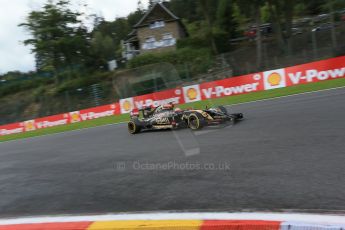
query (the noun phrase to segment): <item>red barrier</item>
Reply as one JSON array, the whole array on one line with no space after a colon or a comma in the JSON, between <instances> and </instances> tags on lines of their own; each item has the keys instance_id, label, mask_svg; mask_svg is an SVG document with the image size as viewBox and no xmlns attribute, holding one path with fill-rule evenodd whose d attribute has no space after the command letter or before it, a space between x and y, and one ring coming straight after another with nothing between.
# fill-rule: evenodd
<instances>
[{"instance_id":1,"label":"red barrier","mask_svg":"<svg viewBox=\"0 0 345 230\"><path fill-rule=\"evenodd\" d=\"M264 90L261 76L258 72L258 74L245 75L245 76L229 78L227 79L211 82L200 84L201 94L202 92L201 100L224 97L226 96L230 96L248 93Z\"/></svg>"},{"instance_id":2,"label":"red barrier","mask_svg":"<svg viewBox=\"0 0 345 230\"><path fill-rule=\"evenodd\" d=\"M116 114L120 114L118 103L107 105L106 105L87 109L78 111L70 112L69 115L69 123L75 123L84 121L91 120L104 117L118 115Z\"/></svg>"},{"instance_id":3,"label":"red barrier","mask_svg":"<svg viewBox=\"0 0 345 230\"><path fill-rule=\"evenodd\" d=\"M83 110L77 111L40 118L12 124L0 126L0 136L26 132L63 125L85 121L110 116L114 116L120 114L120 108L118 103L111 104L92 108Z\"/></svg>"},{"instance_id":4,"label":"red barrier","mask_svg":"<svg viewBox=\"0 0 345 230\"><path fill-rule=\"evenodd\" d=\"M252 220L205 220L202 225L200 229L203 230L280 230L280 227L281 221L266 221L256 220L258 221Z\"/></svg>"},{"instance_id":5,"label":"red barrier","mask_svg":"<svg viewBox=\"0 0 345 230\"><path fill-rule=\"evenodd\" d=\"M13 134L23 133L24 132L24 128L22 123L15 123L11 124L0 126L0 136L8 135Z\"/></svg>"},{"instance_id":6,"label":"red barrier","mask_svg":"<svg viewBox=\"0 0 345 230\"><path fill-rule=\"evenodd\" d=\"M334 58L328 60L315 62L292 67L285 68L287 76L287 86L291 86L296 85L322 81L335 79L340 78L345 78L345 56Z\"/></svg>"},{"instance_id":7,"label":"red barrier","mask_svg":"<svg viewBox=\"0 0 345 230\"><path fill-rule=\"evenodd\" d=\"M131 112L134 109L139 109L143 107L144 106L152 106L157 107L158 105L170 103L179 104L184 104L185 102L183 98L182 91L180 88L175 88L177 89L172 89L154 93L123 99L120 100L119 105L120 103L121 113L123 114Z\"/></svg>"},{"instance_id":8,"label":"red barrier","mask_svg":"<svg viewBox=\"0 0 345 230\"><path fill-rule=\"evenodd\" d=\"M28 121L23 122L26 133L28 131L33 131L37 129L41 129L58 126L65 125L67 125L69 122L69 118L68 114L61 114L57 115L46 117L36 119Z\"/></svg>"},{"instance_id":9,"label":"red barrier","mask_svg":"<svg viewBox=\"0 0 345 230\"><path fill-rule=\"evenodd\" d=\"M218 98L260 91L287 87L296 85L335 79L345 77L345 56L324 60L295 66L236 77L229 78L222 80L192 85L180 88L172 89L154 93L123 99L116 103L68 113L12 124L0 126L0 136L31 131L38 129L51 127L90 120L102 117L111 116L128 113L135 109L139 109L145 106L155 106L168 103L181 104L216 98Z\"/></svg>"}]
</instances>

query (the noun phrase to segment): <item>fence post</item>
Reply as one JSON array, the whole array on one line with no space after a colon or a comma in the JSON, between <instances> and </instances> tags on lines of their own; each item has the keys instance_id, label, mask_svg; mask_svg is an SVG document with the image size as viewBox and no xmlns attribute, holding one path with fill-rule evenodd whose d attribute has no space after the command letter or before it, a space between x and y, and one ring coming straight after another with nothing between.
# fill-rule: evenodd
<instances>
[{"instance_id":1,"label":"fence post","mask_svg":"<svg viewBox=\"0 0 345 230\"><path fill-rule=\"evenodd\" d=\"M190 81L191 80L190 75L189 68L187 63L184 63L185 70L187 81Z\"/></svg>"},{"instance_id":2,"label":"fence post","mask_svg":"<svg viewBox=\"0 0 345 230\"><path fill-rule=\"evenodd\" d=\"M100 104L100 95L99 88L99 84L94 84L92 85L91 86L91 90L93 98L95 105L95 106L99 106Z\"/></svg>"},{"instance_id":3,"label":"fence post","mask_svg":"<svg viewBox=\"0 0 345 230\"><path fill-rule=\"evenodd\" d=\"M71 106L69 94L67 89L65 92L65 98L67 106L68 111L72 111L71 108Z\"/></svg>"},{"instance_id":4,"label":"fence post","mask_svg":"<svg viewBox=\"0 0 345 230\"><path fill-rule=\"evenodd\" d=\"M247 73L248 75L251 71L250 70L250 66L248 62L246 62L246 67Z\"/></svg>"},{"instance_id":5,"label":"fence post","mask_svg":"<svg viewBox=\"0 0 345 230\"><path fill-rule=\"evenodd\" d=\"M313 57L314 61L316 59L318 55L317 50L317 44L316 31L312 31L311 33L312 35L312 39L313 53Z\"/></svg>"},{"instance_id":6,"label":"fence post","mask_svg":"<svg viewBox=\"0 0 345 230\"><path fill-rule=\"evenodd\" d=\"M335 26L335 16L333 4L332 0L329 4L330 10L329 8L330 12L331 26L331 36L332 42L333 54L335 54L337 47L336 29Z\"/></svg>"}]
</instances>

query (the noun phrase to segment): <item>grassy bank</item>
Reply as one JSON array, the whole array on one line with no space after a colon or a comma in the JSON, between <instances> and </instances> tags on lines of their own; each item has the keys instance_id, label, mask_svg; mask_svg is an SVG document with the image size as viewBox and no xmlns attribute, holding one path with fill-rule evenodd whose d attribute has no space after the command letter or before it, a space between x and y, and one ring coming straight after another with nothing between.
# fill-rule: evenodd
<instances>
[{"instance_id":1,"label":"grassy bank","mask_svg":"<svg viewBox=\"0 0 345 230\"><path fill-rule=\"evenodd\" d=\"M333 88L338 87L345 86L345 78L328 81L320 82L303 85L301 85L285 88L272 90L268 91L264 91L241 95L236 96L232 96L186 104L179 106L182 108L204 108L205 106L226 105L235 104L253 101L284 96L320 90ZM110 124L128 121L129 117L128 115L118 115L120 116L106 117L93 120L61 126L38 130L30 132L5 136L0 137L0 142L19 139L32 137L75 130L93 127Z\"/></svg>"}]
</instances>

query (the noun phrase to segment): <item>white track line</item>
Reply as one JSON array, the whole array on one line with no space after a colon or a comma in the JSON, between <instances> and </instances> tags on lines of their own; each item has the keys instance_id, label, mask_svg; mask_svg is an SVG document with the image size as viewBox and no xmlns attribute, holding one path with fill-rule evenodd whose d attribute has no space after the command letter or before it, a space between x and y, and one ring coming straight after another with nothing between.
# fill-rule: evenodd
<instances>
[{"instance_id":1,"label":"white track line","mask_svg":"<svg viewBox=\"0 0 345 230\"><path fill-rule=\"evenodd\" d=\"M275 100L285 98L296 96L308 94L318 93L321 92L330 91L334 90L341 89L345 88L345 86L340 86L342 87L337 87L326 89L312 91L300 93L293 94L289 95L274 97L265 99L255 100L247 102L238 103L226 105L224 106L231 106L247 104L261 102Z\"/></svg>"},{"instance_id":2,"label":"white track line","mask_svg":"<svg viewBox=\"0 0 345 230\"><path fill-rule=\"evenodd\" d=\"M340 86L342 87L336 87L327 89L311 91L302 93L298 93L289 95L276 97L264 99L257 100L246 102L239 103L233 104L223 105L228 107L231 106L243 105L246 104L255 103L267 101L276 100L284 98L302 95L316 93L327 91L335 90L345 88L345 86ZM97 128L109 126L118 125L128 123L126 122L119 122L121 123L108 124L92 127L83 128L74 130L67 131L56 133L48 134L32 137L25 138L7 141L0 142L0 144L2 143L6 143L23 140L29 140L34 138L38 138L47 136L58 135L60 134L74 132Z\"/></svg>"},{"instance_id":3,"label":"white track line","mask_svg":"<svg viewBox=\"0 0 345 230\"><path fill-rule=\"evenodd\" d=\"M225 212L213 213L212 212L198 213L194 212L190 213L161 213L149 213L127 214L126 213L120 214L91 215L79 216L51 216L31 217L7 219L0 219L0 225L24 224L47 223L73 222L90 221L104 221L127 220L188 220L192 219L199 220L256 220L279 221L289 221L297 223L319 224L332 225L342 225L345 227L345 215L314 214L300 213L301 214L293 213L271 213L249 212L243 212L229 213Z\"/></svg>"}]
</instances>

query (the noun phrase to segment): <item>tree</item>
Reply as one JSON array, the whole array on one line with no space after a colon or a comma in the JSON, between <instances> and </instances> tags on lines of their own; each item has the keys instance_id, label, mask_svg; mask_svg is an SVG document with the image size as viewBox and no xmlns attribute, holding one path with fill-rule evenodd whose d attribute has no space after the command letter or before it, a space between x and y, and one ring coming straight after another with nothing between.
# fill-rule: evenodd
<instances>
[{"instance_id":1,"label":"tree","mask_svg":"<svg viewBox=\"0 0 345 230\"><path fill-rule=\"evenodd\" d=\"M202 9L203 14L206 24L206 37L209 38L209 41L212 48L213 52L217 54L218 52L214 35L213 30L213 24L212 15L210 10L211 8L212 2L217 2L219 1L205 0L199 0L201 11Z\"/></svg>"},{"instance_id":2,"label":"tree","mask_svg":"<svg viewBox=\"0 0 345 230\"><path fill-rule=\"evenodd\" d=\"M130 13L127 17L128 24L131 28L132 27L139 22L140 19L144 16L145 12L139 8L134 12Z\"/></svg>"},{"instance_id":3,"label":"tree","mask_svg":"<svg viewBox=\"0 0 345 230\"><path fill-rule=\"evenodd\" d=\"M203 15L201 11L199 11L199 2L195 0L171 0L169 3L169 8L175 14L179 17L187 21L188 22L194 22L198 20L202 20L204 16Z\"/></svg>"},{"instance_id":4,"label":"tree","mask_svg":"<svg viewBox=\"0 0 345 230\"><path fill-rule=\"evenodd\" d=\"M273 20L273 26L277 40L282 52L289 53L290 53L290 42L292 22L293 17L294 7L296 0L268 0L269 10Z\"/></svg>"},{"instance_id":5,"label":"tree","mask_svg":"<svg viewBox=\"0 0 345 230\"><path fill-rule=\"evenodd\" d=\"M235 20L233 10L233 1L225 0L220 0L218 6L216 18L217 22L217 25L219 28L227 33L229 38L233 38L236 37L237 33L238 24Z\"/></svg>"},{"instance_id":6,"label":"tree","mask_svg":"<svg viewBox=\"0 0 345 230\"><path fill-rule=\"evenodd\" d=\"M72 68L76 65L81 65L85 64L89 46L89 35L86 28L78 18L83 14L69 10L69 0L50 0L43 6L42 10L30 12L26 20L26 22L19 25L24 27L31 33L31 38L24 41L24 45L32 45L32 51L35 55L38 70L50 71L56 73L59 69Z\"/></svg>"},{"instance_id":7,"label":"tree","mask_svg":"<svg viewBox=\"0 0 345 230\"><path fill-rule=\"evenodd\" d=\"M256 27L256 49L257 61L256 59L257 68L259 69L261 68L263 64L262 55L262 36L260 28L261 22L261 9L265 4L266 0L237 0L237 3L239 7L244 14L247 14L247 16L252 18L255 23Z\"/></svg>"},{"instance_id":8,"label":"tree","mask_svg":"<svg viewBox=\"0 0 345 230\"><path fill-rule=\"evenodd\" d=\"M335 23L336 19L335 17L336 15L335 9L341 9L345 7L345 1L341 0L328 0L330 1L326 1L321 7L323 9L327 12L328 11L330 15L330 22L332 26L331 32L331 36L333 51L335 54L338 47L338 43L336 33Z\"/></svg>"},{"instance_id":9,"label":"tree","mask_svg":"<svg viewBox=\"0 0 345 230\"><path fill-rule=\"evenodd\" d=\"M96 68L106 68L107 64L107 62L114 59L115 57L116 46L113 40L110 36L106 35L104 35L100 32L95 32L92 39L91 46L91 53L93 56L93 61L92 65Z\"/></svg>"}]
</instances>

